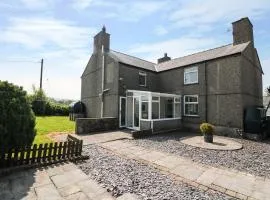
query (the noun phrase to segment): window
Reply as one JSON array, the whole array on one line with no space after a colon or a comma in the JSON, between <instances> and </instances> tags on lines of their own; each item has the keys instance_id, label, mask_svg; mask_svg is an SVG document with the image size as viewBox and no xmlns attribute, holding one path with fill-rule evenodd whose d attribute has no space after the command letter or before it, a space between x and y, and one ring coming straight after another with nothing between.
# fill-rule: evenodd
<instances>
[{"instance_id":1,"label":"window","mask_svg":"<svg viewBox=\"0 0 270 200\"><path fill-rule=\"evenodd\" d=\"M198 95L185 95L184 98L184 112L185 116L198 116Z\"/></svg>"},{"instance_id":2,"label":"window","mask_svg":"<svg viewBox=\"0 0 270 200\"><path fill-rule=\"evenodd\" d=\"M173 118L173 113L174 107L173 109L174 102L172 97L160 97L160 119L167 118Z\"/></svg>"},{"instance_id":3,"label":"window","mask_svg":"<svg viewBox=\"0 0 270 200\"><path fill-rule=\"evenodd\" d=\"M159 112L160 104L160 97L153 96L152 99L152 119L159 119L160 111Z\"/></svg>"},{"instance_id":4,"label":"window","mask_svg":"<svg viewBox=\"0 0 270 200\"><path fill-rule=\"evenodd\" d=\"M185 68L184 71L184 84L189 84L198 83L198 68L197 66L195 67Z\"/></svg>"},{"instance_id":5,"label":"window","mask_svg":"<svg viewBox=\"0 0 270 200\"><path fill-rule=\"evenodd\" d=\"M180 118L181 116L181 102L180 98L176 97L174 99L174 118Z\"/></svg>"},{"instance_id":6,"label":"window","mask_svg":"<svg viewBox=\"0 0 270 200\"><path fill-rule=\"evenodd\" d=\"M139 84L140 86L144 86L145 88L146 84L146 80L147 74L144 72L139 72Z\"/></svg>"}]
</instances>

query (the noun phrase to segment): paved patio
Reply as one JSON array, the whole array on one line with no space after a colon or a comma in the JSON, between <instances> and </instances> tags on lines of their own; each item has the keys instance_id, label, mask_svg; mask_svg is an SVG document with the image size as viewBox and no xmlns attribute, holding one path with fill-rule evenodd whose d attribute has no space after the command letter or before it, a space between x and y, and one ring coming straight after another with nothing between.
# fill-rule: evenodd
<instances>
[{"instance_id":1,"label":"paved patio","mask_svg":"<svg viewBox=\"0 0 270 200\"><path fill-rule=\"evenodd\" d=\"M234 170L225 168L221 169L197 163L182 157L173 155L140 147L123 140L119 140L98 144L100 146L114 152L115 153L122 156L144 162L158 168L163 172L174 176L176 180L179 180L200 188L206 190L210 188L240 199L269 199L270 195L270 180L265 178L252 175Z\"/></svg>"},{"instance_id":2,"label":"paved patio","mask_svg":"<svg viewBox=\"0 0 270 200\"><path fill-rule=\"evenodd\" d=\"M95 181L90 179L90 178L72 163L64 163L66 164L53 165L45 168L24 170L19 172L12 173L11 175L2 177L0 179L0 200L12 200L16 199L25 200L112 200L116 199ZM125 194L118 198L123 200L131 198L131 196L135 200L137 198L129 194Z\"/></svg>"}]
</instances>

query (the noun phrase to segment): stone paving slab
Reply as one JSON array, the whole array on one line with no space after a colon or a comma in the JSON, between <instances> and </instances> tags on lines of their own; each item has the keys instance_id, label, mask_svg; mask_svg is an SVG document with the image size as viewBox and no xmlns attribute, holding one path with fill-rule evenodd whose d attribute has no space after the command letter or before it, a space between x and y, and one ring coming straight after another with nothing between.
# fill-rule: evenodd
<instances>
[{"instance_id":1,"label":"stone paving slab","mask_svg":"<svg viewBox=\"0 0 270 200\"><path fill-rule=\"evenodd\" d=\"M76 166L72 163L67 163L63 164L53 165L38 169L32 169L16 172L8 176L0 177L0 200L12 200L16 199L25 200L113 200L117 199L109 193L95 181L91 179ZM18 176L16 180L16 173Z\"/></svg>"},{"instance_id":2,"label":"stone paving slab","mask_svg":"<svg viewBox=\"0 0 270 200\"><path fill-rule=\"evenodd\" d=\"M217 168L194 162L186 158L167 153L146 149L136 145L127 145L128 141L121 140L116 142L108 142L98 145L122 156L144 162L156 167L166 174L170 175L176 179L187 183L204 190L213 189L240 199L270 199L270 180L264 177L259 178L253 175L230 169L225 169Z\"/></svg>"},{"instance_id":3,"label":"stone paving slab","mask_svg":"<svg viewBox=\"0 0 270 200\"><path fill-rule=\"evenodd\" d=\"M104 132L93 134L93 133L89 135L78 135L83 141L83 145L95 144L102 143L110 141L114 141L124 139L132 139L132 135L130 133L123 131L111 131L109 132Z\"/></svg>"}]
</instances>

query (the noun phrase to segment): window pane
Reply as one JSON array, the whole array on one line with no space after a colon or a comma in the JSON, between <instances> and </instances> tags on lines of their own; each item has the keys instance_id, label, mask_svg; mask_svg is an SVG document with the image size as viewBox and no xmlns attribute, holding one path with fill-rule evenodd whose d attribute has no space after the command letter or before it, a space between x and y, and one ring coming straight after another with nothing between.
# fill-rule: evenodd
<instances>
[{"instance_id":1,"label":"window pane","mask_svg":"<svg viewBox=\"0 0 270 200\"><path fill-rule=\"evenodd\" d=\"M152 119L159 119L159 103L157 102L152 102Z\"/></svg>"},{"instance_id":2,"label":"window pane","mask_svg":"<svg viewBox=\"0 0 270 200\"><path fill-rule=\"evenodd\" d=\"M146 86L146 74L140 73L139 74L139 85Z\"/></svg>"},{"instance_id":3,"label":"window pane","mask_svg":"<svg viewBox=\"0 0 270 200\"><path fill-rule=\"evenodd\" d=\"M177 118L181 117L181 104L180 103L176 103L175 106L175 118Z\"/></svg>"},{"instance_id":4,"label":"window pane","mask_svg":"<svg viewBox=\"0 0 270 200\"><path fill-rule=\"evenodd\" d=\"M198 100L197 96L185 96L185 102L198 102Z\"/></svg>"},{"instance_id":5,"label":"window pane","mask_svg":"<svg viewBox=\"0 0 270 200\"><path fill-rule=\"evenodd\" d=\"M148 119L148 102L142 102L141 107L141 116L142 114L141 118L144 119Z\"/></svg>"},{"instance_id":6,"label":"window pane","mask_svg":"<svg viewBox=\"0 0 270 200\"><path fill-rule=\"evenodd\" d=\"M152 101L159 101L159 97L157 97L153 96L152 99Z\"/></svg>"},{"instance_id":7,"label":"window pane","mask_svg":"<svg viewBox=\"0 0 270 200\"><path fill-rule=\"evenodd\" d=\"M141 100L144 101L149 101L148 96L141 96Z\"/></svg>"},{"instance_id":8,"label":"window pane","mask_svg":"<svg viewBox=\"0 0 270 200\"><path fill-rule=\"evenodd\" d=\"M188 84L189 83L197 83L198 81L198 68L196 67L191 67L193 68L189 68L185 69L184 74L184 83Z\"/></svg>"},{"instance_id":9,"label":"window pane","mask_svg":"<svg viewBox=\"0 0 270 200\"><path fill-rule=\"evenodd\" d=\"M188 115L198 115L198 104L185 104L185 114Z\"/></svg>"},{"instance_id":10,"label":"window pane","mask_svg":"<svg viewBox=\"0 0 270 200\"><path fill-rule=\"evenodd\" d=\"M160 118L173 118L173 98L171 97L160 97Z\"/></svg>"}]
</instances>

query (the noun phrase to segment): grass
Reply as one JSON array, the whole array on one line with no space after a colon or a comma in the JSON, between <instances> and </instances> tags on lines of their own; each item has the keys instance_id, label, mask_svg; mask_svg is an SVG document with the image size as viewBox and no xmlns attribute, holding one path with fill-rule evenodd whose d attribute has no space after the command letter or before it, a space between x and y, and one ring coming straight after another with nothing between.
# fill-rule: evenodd
<instances>
[{"instance_id":1,"label":"grass","mask_svg":"<svg viewBox=\"0 0 270 200\"><path fill-rule=\"evenodd\" d=\"M74 121L70 121L68 116L46 116L44 117L36 117L36 127L37 133L34 140L33 144L38 144L43 143L54 142L47 136L49 133L56 132L74 132L75 128L75 124Z\"/></svg>"}]
</instances>

